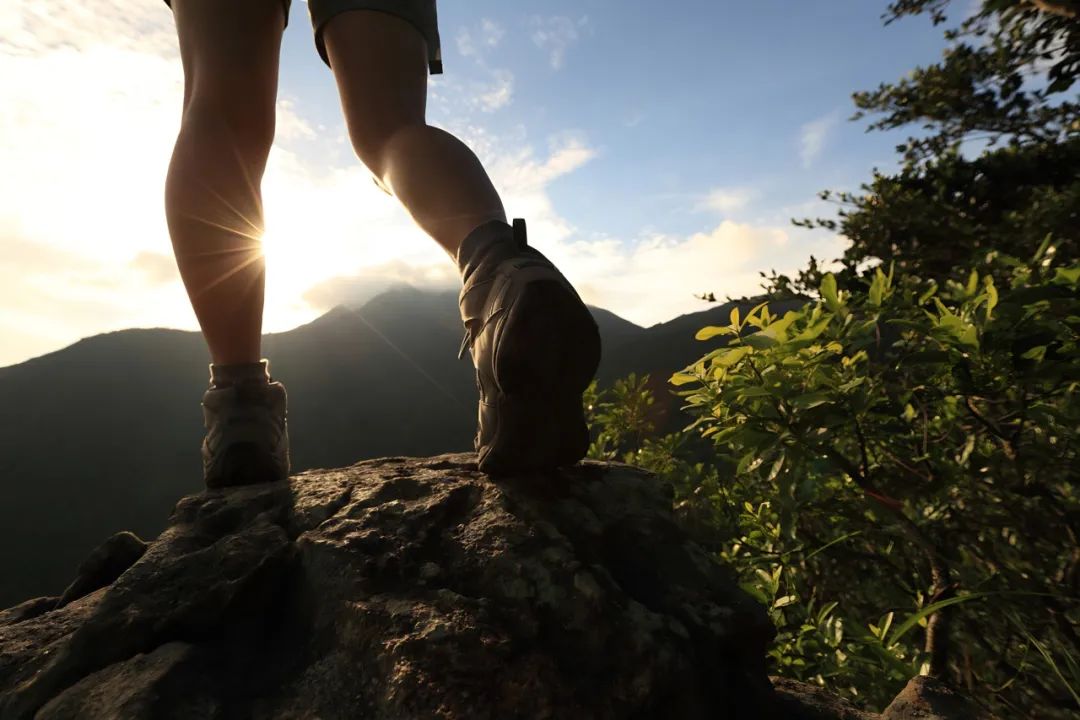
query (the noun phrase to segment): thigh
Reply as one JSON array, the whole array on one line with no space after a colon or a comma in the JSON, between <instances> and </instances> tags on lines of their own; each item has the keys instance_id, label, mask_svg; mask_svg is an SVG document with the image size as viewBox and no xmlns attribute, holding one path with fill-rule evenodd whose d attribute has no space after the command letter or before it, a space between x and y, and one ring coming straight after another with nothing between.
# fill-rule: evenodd
<instances>
[{"instance_id":1,"label":"thigh","mask_svg":"<svg viewBox=\"0 0 1080 720\"><path fill-rule=\"evenodd\" d=\"M232 99L236 102L258 102L261 110L268 99L271 113L276 92L281 39L287 18L287 5L276 0L170 0L176 23L181 57L185 75L185 107L193 96L205 96L225 101Z\"/></svg>"},{"instance_id":2,"label":"thigh","mask_svg":"<svg viewBox=\"0 0 1080 720\"><path fill-rule=\"evenodd\" d=\"M352 138L363 156L365 149L376 150L396 130L405 125L425 123L428 65L426 40L413 24L396 15L373 10L353 10L338 14L325 25L324 36L330 63L334 73Z\"/></svg>"},{"instance_id":3,"label":"thigh","mask_svg":"<svg viewBox=\"0 0 1080 720\"><path fill-rule=\"evenodd\" d=\"M326 47L324 32L332 20L341 14L354 11L366 11L383 13L402 19L414 27L424 39L428 69L431 74L443 73L441 47L438 24L436 0L309 0L309 8L314 31L316 47L322 59L329 65L333 65Z\"/></svg>"}]
</instances>

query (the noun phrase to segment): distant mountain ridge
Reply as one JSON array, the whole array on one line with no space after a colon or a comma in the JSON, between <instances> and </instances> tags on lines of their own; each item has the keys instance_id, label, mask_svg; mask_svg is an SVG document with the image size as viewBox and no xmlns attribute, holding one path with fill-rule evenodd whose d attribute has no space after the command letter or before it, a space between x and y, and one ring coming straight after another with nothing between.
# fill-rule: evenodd
<instances>
[{"instance_id":1,"label":"distant mountain ridge","mask_svg":"<svg viewBox=\"0 0 1080 720\"><path fill-rule=\"evenodd\" d=\"M203 434L200 398L208 383L208 355L200 333L159 328L123 330L85 338L66 348L0 370L0 476L5 480L0 512L0 608L28 597L58 592L90 547L123 528L151 538L162 528L176 497L199 490L201 479L199 448ZM263 336L263 355L271 360L271 372L288 388L293 470L347 466L361 459L388 456L426 456L471 449L476 419L476 393L472 363L455 357L463 333L454 291L430 292L404 286L385 291L358 308L338 306L304 326ZM644 329L604 309L592 308L605 346L598 379L602 387L629 372L650 373L655 387L668 399L665 383L669 374L698 358L711 347L692 338L701 326L727 321L729 303Z\"/></svg>"}]
</instances>

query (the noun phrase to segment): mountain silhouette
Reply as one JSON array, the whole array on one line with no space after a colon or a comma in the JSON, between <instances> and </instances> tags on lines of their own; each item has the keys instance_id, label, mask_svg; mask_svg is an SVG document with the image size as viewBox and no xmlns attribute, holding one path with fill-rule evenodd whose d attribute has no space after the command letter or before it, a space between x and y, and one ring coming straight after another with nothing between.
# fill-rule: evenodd
<instances>
[{"instance_id":1,"label":"mountain silhouette","mask_svg":"<svg viewBox=\"0 0 1080 720\"><path fill-rule=\"evenodd\" d=\"M0 518L0 608L35 595L58 594L90 547L121 529L152 538L163 528L176 498L202 489L199 448L204 432L199 402L208 382L208 354L200 333L167 329L129 329L89 337L63 349L0 370L0 474L5 480ZM462 334L454 290L431 292L403 285L386 291L358 307L338 306L307 325L263 337L263 355L271 360L271 373L288 387L293 470L341 467L369 457L424 456L471 450L476 420L476 391L472 363L455 358ZM603 356L597 376L602 387L630 372L650 373L671 429L683 422L677 415L678 401L665 386L668 375L700 357L711 347L692 338L701 326L727 322L729 303L644 329L602 308L591 308L602 333Z\"/></svg>"}]
</instances>

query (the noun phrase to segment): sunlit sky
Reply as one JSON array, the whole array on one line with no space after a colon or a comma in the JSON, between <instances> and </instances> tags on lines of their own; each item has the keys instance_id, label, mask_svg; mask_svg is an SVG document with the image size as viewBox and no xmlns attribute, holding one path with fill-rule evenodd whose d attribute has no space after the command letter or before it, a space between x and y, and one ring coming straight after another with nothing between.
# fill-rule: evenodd
<instances>
[{"instance_id":1,"label":"sunlit sky","mask_svg":"<svg viewBox=\"0 0 1080 720\"><path fill-rule=\"evenodd\" d=\"M883 0L691 0L667 5L641 0L440 0L439 15L445 73L429 81L429 122L455 133L475 150L496 182L509 216L526 218L531 241L557 263L588 301L645 326L706 307L694 294L741 295L757 292L760 269L794 270L811 256L836 258L844 240L792 227L788 219L830 209L815 199L820 188L856 188L873 167L893 168L898 134L865 133L865 121L850 123L852 90L873 88L941 55L941 32L922 18L882 27ZM198 328L172 258L163 209L163 180L179 124L183 82L171 10L156 0L3 0L0 11L0 367L55 350L88 335L129 327ZM277 136L263 185L267 219L267 290L265 331L281 331L311 320L339 303L360 303L394 281L455 289L460 283L450 258L416 227L395 200L379 192L347 143L333 78L314 50L306 2L294 2L283 45Z\"/></svg>"}]
</instances>

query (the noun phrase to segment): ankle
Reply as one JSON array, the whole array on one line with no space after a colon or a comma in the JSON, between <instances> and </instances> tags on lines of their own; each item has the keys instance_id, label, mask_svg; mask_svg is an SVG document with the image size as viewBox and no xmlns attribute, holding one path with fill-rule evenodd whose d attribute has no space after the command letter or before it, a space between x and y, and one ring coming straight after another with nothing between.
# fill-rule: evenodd
<instances>
[{"instance_id":1,"label":"ankle","mask_svg":"<svg viewBox=\"0 0 1080 720\"><path fill-rule=\"evenodd\" d=\"M477 227L466 236L459 247L455 258L465 284L481 267L496 264L505 258L513 255L517 248L513 234L513 227L502 220L492 220Z\"/></svg>"},{"instance_id":2,"label":"ankle","mask_svg":"<svg viewBox=\"0 0 1080 720\"><path fill-rule=\"evenodd\" d=\"M226 387L242 383L254 382L261 383L269 383L271 379L269 369L269 361L264 358L257 362L250 363L224 364L213 363L209 364L211 386L217 388Z\"/></svg>"}]
</instances>

